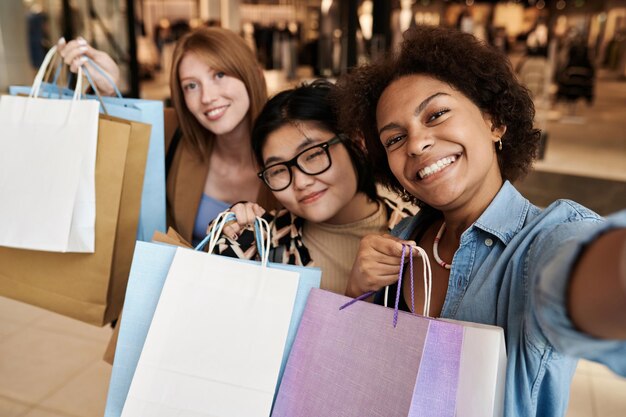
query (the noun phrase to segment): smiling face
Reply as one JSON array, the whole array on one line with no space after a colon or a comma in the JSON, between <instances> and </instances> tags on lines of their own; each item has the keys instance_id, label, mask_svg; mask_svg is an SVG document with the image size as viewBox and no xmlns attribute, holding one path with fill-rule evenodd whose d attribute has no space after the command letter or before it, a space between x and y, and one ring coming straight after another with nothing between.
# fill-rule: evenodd
<instances>
[{"instance_id":1,"label":"smiling face","mask_svg":"<svg viewBox=\"0 0 626 417\"><path fill-rule=\"evenodd\" d=\"M246 128L247 120L246 116L250 107L250 100L244 83L240 80L212 68L197 55L193 53L187 53L182 59L179 66L179 77L186 105L189 110L202 126L218 136L228 134L239 129Z\"/></svg>"},{"instance_id":2,"label":"smiling face","mask_svg":"<svg viewBox=\"0 0 626 417\"><path fill-rule=\"evenodd\" d=\"M425 75L409 75L395 80L385 89L378 102L376 113L377 125L381 142L385 148L391 171L405 189L420 200L437 209L444 211L484 209L500 189L502 182L494 144L504 133L505 128L493 130L489 116L482 113L472 101L446 83Z\"/></svg>"},{"instance_id":3,"label":"smiling face","mask_svg":"<svg viewBox=\"0 0 626 417\"><path fill-rule=\"evenodd\" d=\"M294 214L314 223L319 223L323 222L341 224L354 220L350 217L351 205L357 193L357 176L348 152L341 143L329 146L331 166L328 170L317 175L311 175L305 174L296 167L291 167L292 173L292 182L285 190L273 192L277 200L287 209ZM301 122L296 126L292 124L284 125L269 134L263 147L263 163L265 167L281 162L288 161L304 150L312 146L326 142L336 135L331 132L320 128L309 122Z\"/></svg>"}]
</instances>

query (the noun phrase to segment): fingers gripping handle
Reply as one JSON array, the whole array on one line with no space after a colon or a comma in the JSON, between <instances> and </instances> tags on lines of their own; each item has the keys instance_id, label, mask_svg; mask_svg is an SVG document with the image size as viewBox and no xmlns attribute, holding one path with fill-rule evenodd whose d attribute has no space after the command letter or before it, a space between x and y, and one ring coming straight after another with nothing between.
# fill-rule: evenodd
<instances>
[{"instance_id":1,"label":"fingers gripping handle","mask_svg":"<svg viewBox=\"0 0 626 417\"><path fill-rule=\"evenodd\" d=\"M422 259L423 267L424 301L422 315L426 317L430 317L430 307L432 292L432 272L430 262L427 254L424 249L418 246L412 246L403 244L400 265L400 270L398 276L398 283L396 293L393 320L394 328L397 324L400 297L402 286L402 280L404 273L404 268L406 253L408 247L409 253L410 283L411 287L411 310L415 313L414 298L414 284L413 261L413 250L417 251ZM341 310L353 304L357 301L366 299L375 293L375 291L370 291L350 301L339 308ZM387 306L386 299L385 306Z\"/></svg>"},{"instance_id":2,"label":"fingers gripping handle","mask_svg":"<svg viewBox=\"0 0 626 417\"><path fill-rule=\"evenodd\" d=\"M195 250L202 250L208 243L208 253L212 253L222 235L223 229L228 222L237 220L235 214L229 211L226 211L219 214L213 222L213 226L207 236L196 246ZM255 224L255 234L257 245L257 249L261 259L262 266L267 266L271 244L271 229L268 222L264 219L260 217L256 217Z\"/></svg>"}]
</instances>

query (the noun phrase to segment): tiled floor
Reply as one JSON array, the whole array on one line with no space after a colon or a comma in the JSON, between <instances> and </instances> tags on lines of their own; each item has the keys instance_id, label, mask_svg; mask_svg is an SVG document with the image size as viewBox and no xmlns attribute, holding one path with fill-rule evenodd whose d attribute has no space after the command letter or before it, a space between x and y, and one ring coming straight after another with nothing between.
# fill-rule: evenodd
<instances>
[{"instance_id":1,"label":"tiled floor","mask_svg":"<svg viewBox=\"0 0 626 417\"><path fill-rule=\"evenodd\" d=\"M102 355L111 333L111 328L98 328L26 304L0 297L0 417L101 417L103 413L111 366L102 361Z\"/></svg>"},{"instance_id":2,"label":"tiled floor","mask_svg":"<svg viewBox=\"0 0 626 417\"><path fill-rule=\"evenodd\" d=\"M100 360L111 332L110 328L98 328L11 300L0 297L0 417L101 417L103 413L111 367ZM545 159L536 166L537 171L589 176L626 182L626 82L600 79L597 100L593 108L579 108L579 119L553 120L548 123L550 138ZM626 413L626 380L616 376L601 365L582 361L575 375L567 417L623 417ZM268 73L269 89L273 93L293 83L282 78L279 73ZM147 87L146 97L159 97L167 88L158 80ZM603 190L592 190L599 194Z\"/></svg>"}]
</instances>

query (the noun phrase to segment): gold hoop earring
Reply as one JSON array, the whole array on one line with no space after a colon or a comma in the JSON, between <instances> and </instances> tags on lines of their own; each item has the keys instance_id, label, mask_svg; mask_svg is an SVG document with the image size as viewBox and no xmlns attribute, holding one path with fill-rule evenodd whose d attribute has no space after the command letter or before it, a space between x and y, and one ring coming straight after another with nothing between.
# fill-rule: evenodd
<instances>
[{"instance_id":1,"label":"gold hoop earring","mask_svg":"<svg viewBox=\"0 0 626 417\"><path fill-rule=\"evenodd\" d=\"M503 140L499 139L498 144L498 148L501 152L502 150L502 141Z\"/></svg>"}]
</instances>

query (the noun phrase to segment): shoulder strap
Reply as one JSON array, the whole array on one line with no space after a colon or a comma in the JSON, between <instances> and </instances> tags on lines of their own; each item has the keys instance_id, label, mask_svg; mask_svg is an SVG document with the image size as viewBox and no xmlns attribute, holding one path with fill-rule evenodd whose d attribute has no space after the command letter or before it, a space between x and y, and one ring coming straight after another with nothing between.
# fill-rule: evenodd
<instances>
[{"instance_id":1,"label":"shoulder strap","mask_svg":"<svg viewBox=\"0 0 626 417\"><path fill-rule=\"evenodd\" d=\"M182 137L182 130L178 127L177 127L172 138L171 142L166 155L165 164L165 174L167 180L170 170L177 148Z\"/></svg>"}]
</instances>

